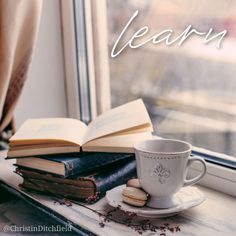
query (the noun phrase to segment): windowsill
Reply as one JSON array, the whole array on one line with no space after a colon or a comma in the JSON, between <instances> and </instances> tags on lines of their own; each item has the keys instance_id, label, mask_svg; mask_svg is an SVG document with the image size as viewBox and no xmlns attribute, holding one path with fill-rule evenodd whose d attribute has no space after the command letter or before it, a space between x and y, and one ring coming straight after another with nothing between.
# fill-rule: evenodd
<instances>
[{"instance_id":1,"label":"windowsill","mask_svg":"<svg viewBox=\"0 0 236 236\"><path fill-rule=\"evenodd\" d=\"M236 203L235 198L226 194L218 192L209 188L198 186L205 194L207 200L197 207L187 210L176 216L174 216L164 219L156 219L156 224L168 223L180 225L181 231L175 234L178 235L228 235L234 235L236 230L236 224L232 219L236 219ZM45 212L55 217L66 224L70 223L74 225L74 229L79 231L82 228L90 232L100 235L121 235L121 233L125 235L134 235L134 231L126 226L112 222L106 223L106 225L103 229L99 225L99 216L95 213L81 206L74 204L70 207L63 205L55 204L51 197L27 192L22 192L18 189L18 185L21 181L20 177L13 173L12 161L0 160L0 178L2 182L17 190L24 199L28 199L32 203ZM107 209L108 206L104 198L98 202L89 206L95 210L100 210Z\"/></svg>"},{"instance_id":2,"label":"windowsill","mask_svg":"<svg viewBox=\"0 0 236 236\"><path fill-rule=\"evenodd\" d=\"M207 172L203 179L200 182L201 185L206 187L210 187L211 189L215 189L218 193L220 190L220 192L231 195L232 196L236 196L236 171L229 168L207 162ZM198 163L194 163L192 164L190 169L189 176L190 178L200 173L201 171L201 165Z\"/></svg>"}]
</instances>

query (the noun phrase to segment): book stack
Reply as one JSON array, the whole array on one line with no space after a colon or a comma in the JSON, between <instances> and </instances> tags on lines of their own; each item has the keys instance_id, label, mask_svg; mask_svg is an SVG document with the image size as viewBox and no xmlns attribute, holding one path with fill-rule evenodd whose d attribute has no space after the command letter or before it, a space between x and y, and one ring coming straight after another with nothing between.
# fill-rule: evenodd
<instances>
[{"instance_id":1,"label":"book stack","mask_svg":"<svg viewBox=\"0 0 236 236\"><path fill-rule=\"evenodd\" d=\"M151 137L152 125L143 101L141 99L134 101L110 110L99 116L88 125L78 120L66 118L28 119L13 136L10 140L10 146L7 158L16 158L16 173L23 177L23 182L20 186L25 189L67 198L79 200L86 200L90 199L97 200L104 195L107 190L124 183L129 179L136 176L136 169L133 145L137 142Z\"/></svg>"}]
</instances>

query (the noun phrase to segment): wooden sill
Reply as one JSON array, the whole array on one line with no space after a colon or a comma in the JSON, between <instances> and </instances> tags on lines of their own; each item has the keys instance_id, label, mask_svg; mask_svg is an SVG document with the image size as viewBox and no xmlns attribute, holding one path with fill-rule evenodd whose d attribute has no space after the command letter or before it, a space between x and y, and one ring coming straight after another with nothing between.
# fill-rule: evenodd
<instances>
[{"instance_id":1,"label":"wooden sill","mask_svg":"<svg viewBox=\"0 0 236 236\"><path fill-rule=\"evenodd\" d=\"M235 235L236 229L236 221L235 223L236 215L236 201L235 197L201 186L197 186L205 193L207 201L196 207L185 211L178 215L162 219L157 219L152 222L158 225L169 222L168 223L180 226L181 231L174 234L179 236L184 235L200 236L198 235L221 236L223 235L228 236ZM85 230L84 232L91 232L92 234L117 236L124 235L139 235L132 230L132 229L120 224L112 222L106 223L106 226L102 228L99 225L100 220L98 215L90 210L76 204L74 204L70 207L63 205L55 204L51 197L44 195L26 192L21 192L18 188L18 184L22 181L21 178L13 173L12 159L7 161L1 158L0 163L0 178L3 186L7 184L10 189L17 189L19 195L27 201L30 201L34 206L50 215L52 217L67 225L72 223L74 231L81 232L81 228ZM95 210L105 210L109 208L104 198L98 202L89 206ZM166 235L174 235L171 233L166 233Z\"/></svg>"}]
</instances>

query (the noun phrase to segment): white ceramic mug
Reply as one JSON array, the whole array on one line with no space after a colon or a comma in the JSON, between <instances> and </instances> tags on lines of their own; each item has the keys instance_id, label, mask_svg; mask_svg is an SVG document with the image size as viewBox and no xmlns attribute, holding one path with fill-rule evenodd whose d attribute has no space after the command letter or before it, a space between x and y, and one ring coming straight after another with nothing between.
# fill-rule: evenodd
<instances>
[{"instance_id":1,"label":"white ceramic mug","mask_svg":"<svg viewBox=\"0 0 236 236\"><path fill-rule=\"evenodd\" d=\"M190 156L191 152L191 144L182 141L170 139L153 139L140 142L134 145L137 167L137 174L142 188L151 196L147 204L149 207L158 208L168 208L177 204L173 196L177 192L183 187L195 184L201 179L203 178L206 173L206 163L202 158ZM195 161L201 162L203 166L202 172L195 178L188 180L186 178L188 167Z\"/></svg>"}]
</instances>

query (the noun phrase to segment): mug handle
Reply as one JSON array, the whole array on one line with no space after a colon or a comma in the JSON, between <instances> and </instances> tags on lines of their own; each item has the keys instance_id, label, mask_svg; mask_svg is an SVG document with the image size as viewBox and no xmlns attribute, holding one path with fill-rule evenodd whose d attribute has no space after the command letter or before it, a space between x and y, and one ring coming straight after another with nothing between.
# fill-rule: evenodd
<instances>
[{"instance_id":1,"label":"mug handle","mask_svg":"<svg viewBox=\"0 0 236 236\"><path fill-rule=\"evenodd\" d=\"M190 156L187 163L187 170L191 164L195 161L201 162L203 166L203 170L202 173L201 173L197 176L193 178L188 180L186 178L184 181L184 186L183 184L184 188L186 186L192 185L196 183L201 179L203 178L206 173L207 169L205 160L199 157L196 157Z\"/></svg>"}]
</instances>

